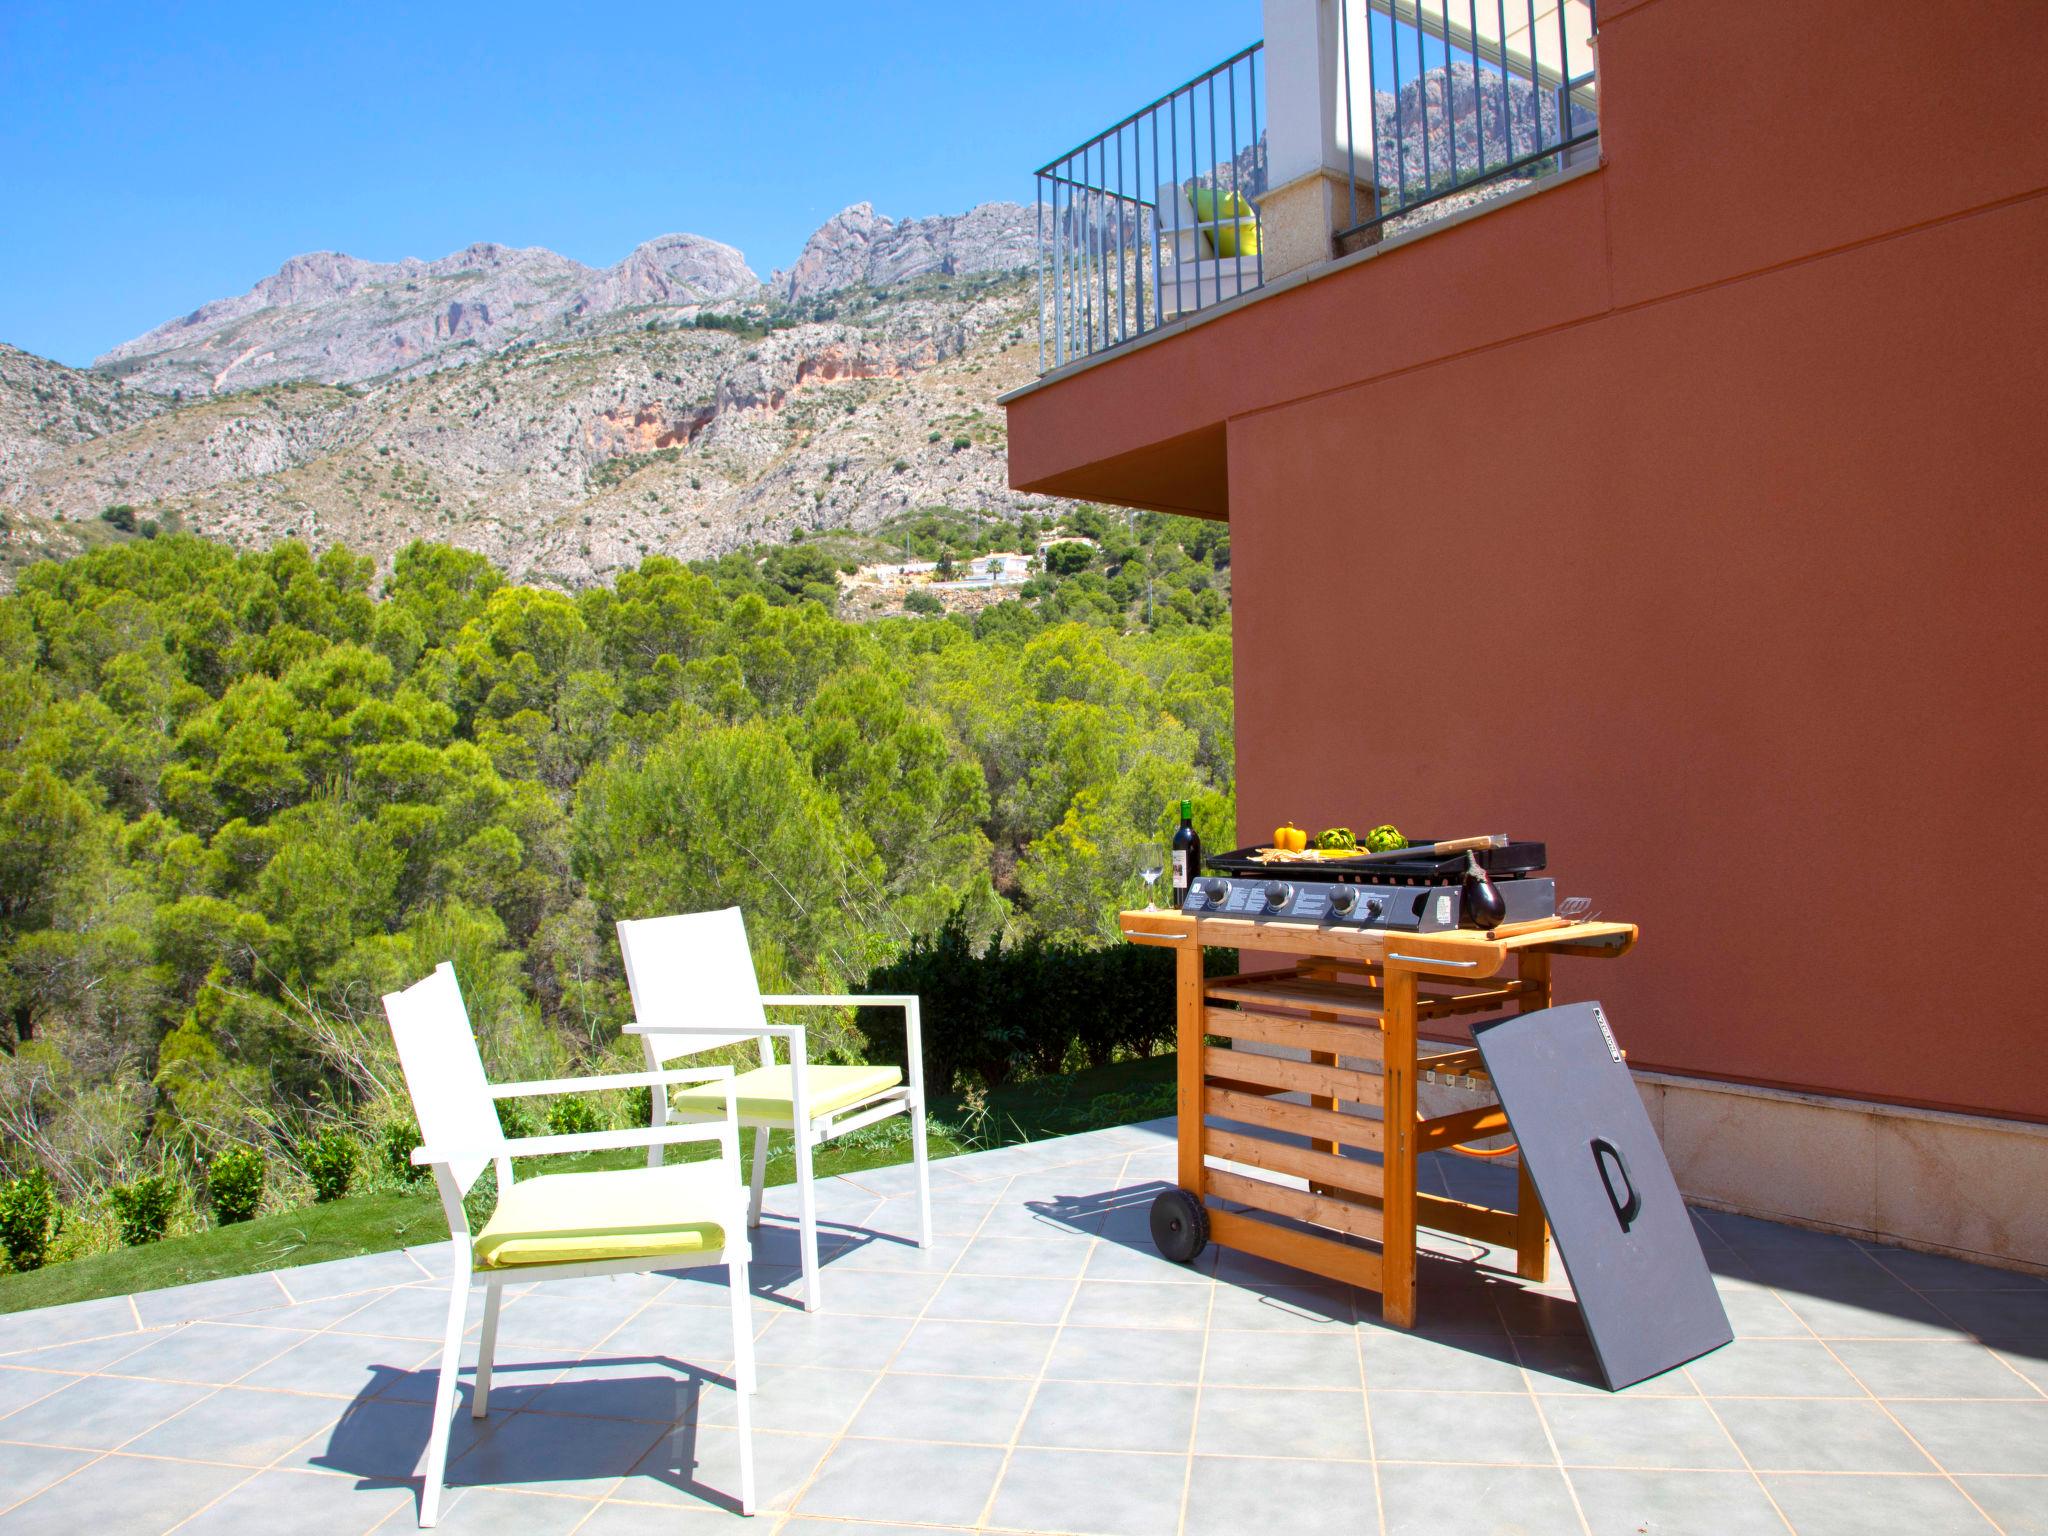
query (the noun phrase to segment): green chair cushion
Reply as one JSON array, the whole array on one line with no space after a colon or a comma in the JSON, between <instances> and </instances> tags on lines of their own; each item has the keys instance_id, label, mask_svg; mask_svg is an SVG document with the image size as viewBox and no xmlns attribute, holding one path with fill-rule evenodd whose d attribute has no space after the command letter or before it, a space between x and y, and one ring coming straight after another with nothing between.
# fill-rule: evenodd
<instances>
[{"instance_id":1,"label":"green chair cushion","mask_svg":"<svg viewBox=\"0 0 2048 1536\"><path fill-rule=\"evenodd\" d=\"M496 1210L473 1241L479 1267L490 1268L716 1252L724 1247L725 1235L717 1216L732 1209L738 1189L730 1171L716 1161L649 1168L544 1175L522 1180L500 1192Z\"/></svg>"},{"instance_id":2,"label":"green chair cushion","mask_svg":"<svg viewBox=\"0 0 2048 1536\"><path fill-rule=\"evenodd\" d=\"M1190 195L1195 214L1204 235L1210 237L1220 257L1254 256L1260 253L1259 228L1252 205L1237 193L1195 187Z\"/></svg>"},{"instance_id":3,"label":"green chair cushion","mask_svg":"<svg viewBox=\"0 0 2048 1536\"><path fill-rule=\"evenodd\" d=\"M899 1085L903 1080L900 1068L883 1066L806 1065L807 1113L815 1119ZM791 1069L786 1065L758 1068L736 1075L732 1083L741 1117L787 1123L793 1119ZM677 1109L693 1113L722 1114L724 1101L723 1084L714 1082L671 1091L671 1104Z\"/></svg>"}]
</instances>

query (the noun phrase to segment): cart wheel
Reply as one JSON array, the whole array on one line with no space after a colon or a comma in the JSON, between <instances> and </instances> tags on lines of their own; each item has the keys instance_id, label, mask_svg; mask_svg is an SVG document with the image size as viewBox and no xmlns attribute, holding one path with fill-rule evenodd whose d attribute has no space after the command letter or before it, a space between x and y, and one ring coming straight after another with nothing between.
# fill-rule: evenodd
<instances>
[{"instance_id":1,"label":"cart wheel","mask_svg":"<svg viewBox=\"0 0 2048 1536\"><path fill-rule=\"evenodd\" d=\"M1150 1209L1150 1228L1156 1246L1163 1256L1177 1263L1187 1263L1197 1257L1208 1244L1210 1225L1208 1215L1201 1201L1184 1189L1172 1187L1157 1196Z\"/></svg>"}]
</instances>

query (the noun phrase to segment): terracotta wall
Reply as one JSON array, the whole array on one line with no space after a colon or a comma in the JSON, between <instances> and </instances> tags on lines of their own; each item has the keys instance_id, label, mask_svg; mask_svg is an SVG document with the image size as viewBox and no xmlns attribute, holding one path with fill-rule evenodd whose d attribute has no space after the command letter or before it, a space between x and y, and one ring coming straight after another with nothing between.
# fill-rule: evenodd
<instances>
[{"instance_id":1,"label":"terracotta wall","mask_svg":"<svg viewBox=\"0 0 2048 1536\"><path fill-rule=\"evenodd\" d=\"M1057 382L1012 404L1013 482L1039 489L1208 511L1186 485L1189 454L1155 447L1220 429L1236 578L1240 803L1247 838L1284 816L1307 825L1384 820L1440 836L1498 829L1547 838L1561 889L1644 925L1643 945L1620 964L1570 963L1561 988L1609 1002L1639 1066L2048 1120L2048 1020L2029 992L2048 919L2048 772L2048 115L2032 92L2048 72L2048 9L2031 3L1950 8L1827 0L1786 8L1707 0L1609 1L1600 40L1604 167L1593 174Z\"/></svg>"}]
</instances>

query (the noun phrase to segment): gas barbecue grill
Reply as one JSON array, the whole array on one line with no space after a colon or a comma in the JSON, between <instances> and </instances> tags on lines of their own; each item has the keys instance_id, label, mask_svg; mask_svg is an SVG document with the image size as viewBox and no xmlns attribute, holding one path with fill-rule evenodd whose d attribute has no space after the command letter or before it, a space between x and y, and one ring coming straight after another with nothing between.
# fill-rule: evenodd
<instances>
[{"instance_id":1,"label":"gas barbecue grill","mask_svg":"<svg viewBox=\"0 0 2048 1536\"><path fill-rule=\"evenodd\" d=\"M1500 845L1451 854L1378 859L1370 862L1282 855L1254 846L1205 859L1208 875L1192 882L1181 910L1189 915L1226 916L1255 921L1287 921L1420 933L1521 924L1552 918L1556 911L1555 881L1541 875L1547 855L1544 842L1509 840ZM1504 915L1487 924L1474 919L1468 893L1471 866L1473 860L1504 902ZM1435 840L1417 839L1419 849Z\"/></svg>"}]
</instances>

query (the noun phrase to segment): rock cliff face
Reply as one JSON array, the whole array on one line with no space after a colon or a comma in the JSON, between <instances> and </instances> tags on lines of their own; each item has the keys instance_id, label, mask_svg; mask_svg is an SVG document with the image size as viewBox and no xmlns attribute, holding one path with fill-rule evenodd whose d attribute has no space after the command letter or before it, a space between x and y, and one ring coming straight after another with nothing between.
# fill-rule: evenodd
<instances>
[{"instance_id":1,"label":"rock cliff face","mask_svg":"<svg viewBox=\"0 0 2048 1536\"><path fill-rule=\"evenodd\" d=\"M768 287L784 300L798 300L857 284L879 286L930 273L955 275L1010 271L1031 266L1036 259L1035 211L1007 201L983 204L961 215L893 220L879 214L865 201L845 209L813 233L796 263L786 271L775 272Z\"/></svg>"},{"instance_id":2,"label":"rock cliff face","mask_svg":"<svg viewBox=\"0 0 2048 1536\"><path fill-rule=\"evenodd\" d=\"M424 371L545 334L566 314L585 317L637 306L694 304L752 290L759 281L736 249L702 237L678 233L647 242L610 270L593 269L546 250L478 244L435 261L368 262L330 251L297 256L245 294L214 302L109 351L95 368L157 393L207 395L289 381L353 384L395 372Z\"/></svg>"}]
</instances>

